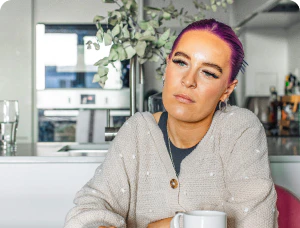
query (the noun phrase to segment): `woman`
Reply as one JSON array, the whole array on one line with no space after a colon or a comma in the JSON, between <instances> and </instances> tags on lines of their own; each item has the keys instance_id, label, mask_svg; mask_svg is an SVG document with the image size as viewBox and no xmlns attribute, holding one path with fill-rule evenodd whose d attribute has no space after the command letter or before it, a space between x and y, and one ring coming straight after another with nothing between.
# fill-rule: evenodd
<instances>
[{"instance_id":1,"label":"woman","mask_svg":"<svg viewBox=\"0 0 300 228\"><path fill-rule=\"evenodd\" d=\"M177 211L204 210L215 210L227 212L229 228L269 228L277 226L276 194L270 173L266 140L264 129L255 115L246 109L231 107L222 108L237 84L236 76L243 65L244 54L242 45L230 27L213 19L195 22L184 29L174 43L172 51L167 59L167 65L164 78L163 101L167 113L137 113L123 125L109 150L105 162L97 169L93 178L77 194L75 200L76 207L71 210L66 219L65 228L94 227L127 227L131 228L158 227L170 227L170 221ZM215 111L219 103L221 110Z\"/></svg>"}]
</instances>

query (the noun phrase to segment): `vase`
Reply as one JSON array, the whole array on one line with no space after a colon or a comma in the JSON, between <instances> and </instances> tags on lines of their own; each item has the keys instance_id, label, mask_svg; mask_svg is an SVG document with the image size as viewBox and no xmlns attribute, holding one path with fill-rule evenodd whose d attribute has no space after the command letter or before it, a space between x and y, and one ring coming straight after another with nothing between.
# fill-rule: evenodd
<instances>
[{"instance_id":1,"label":"vase","mask_svg":"<svg viewBox=\"0 0 300 228\"><path fill-rule=\"evenodd\" d=\"M163 112L165 111L165 108L163 104L162 97L162 92L158 92L160 93L157 93L153 95L149 96L148 101L148 110L150 113Z\"/></svg>"}]
</instances>

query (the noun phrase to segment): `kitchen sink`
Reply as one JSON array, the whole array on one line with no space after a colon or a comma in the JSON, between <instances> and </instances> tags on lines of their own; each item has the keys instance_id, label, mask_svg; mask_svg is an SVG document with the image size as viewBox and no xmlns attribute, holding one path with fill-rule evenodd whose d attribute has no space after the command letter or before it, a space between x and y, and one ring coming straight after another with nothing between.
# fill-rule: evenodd
<instances>
[{"instance_id":1,"label":"kitchen sink","mask_svg":"<svg viewBox=\"0 0 300 228\"><path fill-rule=\"evenodd\" d=\"M59 149L57 152L66 152L70 153L70 156L105 156L107 152L110 145L110 143L104 143L100 144L74 144L66 145Z\"/></svg>"}]
</instances>

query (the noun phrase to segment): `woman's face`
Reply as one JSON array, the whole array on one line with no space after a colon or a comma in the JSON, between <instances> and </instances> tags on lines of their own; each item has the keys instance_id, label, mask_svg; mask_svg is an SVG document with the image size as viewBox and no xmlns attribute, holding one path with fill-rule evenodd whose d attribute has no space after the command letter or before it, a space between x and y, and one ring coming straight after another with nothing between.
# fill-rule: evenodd
<instances>
[{"instance_id":1,"label":"woman's face","mask_svg":"<svg viewBox=\"0 0 300 228\"><path fill-rule=\"evenodd\" d=\"M163 102L166 109L171 116L179 120L187 122L197 122L212 116L219 101L227 99L237 83L237 79L230 83L231 63L230 65L231 55L231 51L228 44L215 35L207 31L188 31L181 38L171 57L167 61L167 65L165 75L165 82L163 90Z\"/></svg>"}]
</instances>

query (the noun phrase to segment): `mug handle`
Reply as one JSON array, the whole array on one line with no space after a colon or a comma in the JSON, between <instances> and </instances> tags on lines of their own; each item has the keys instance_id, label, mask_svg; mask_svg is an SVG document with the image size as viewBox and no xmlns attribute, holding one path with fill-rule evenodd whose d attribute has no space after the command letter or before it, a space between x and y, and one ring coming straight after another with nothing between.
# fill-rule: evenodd
<instances>
[{"instance_id":1,"label":"mug handle","mask_svg":"<svg viewBox=\"0 0 300 228\"><path fill-rule=\"evenodd\" d=\"M172 219L170 224L170 228L180 228L179 219L180 216L183 216L183 213L177 213Z\"/></svg>"}]
</instances>

